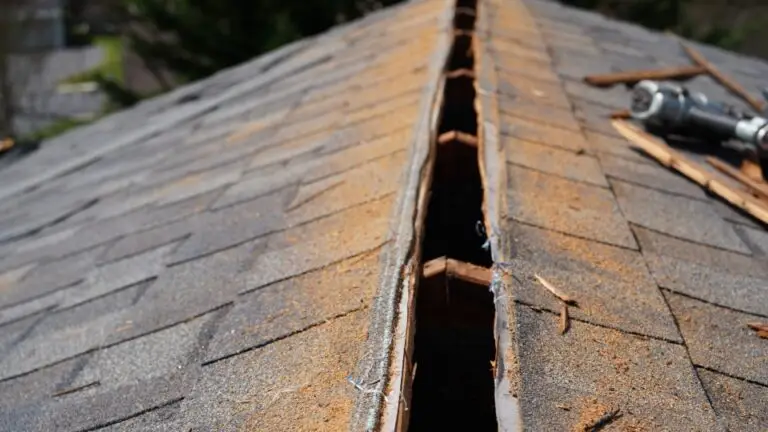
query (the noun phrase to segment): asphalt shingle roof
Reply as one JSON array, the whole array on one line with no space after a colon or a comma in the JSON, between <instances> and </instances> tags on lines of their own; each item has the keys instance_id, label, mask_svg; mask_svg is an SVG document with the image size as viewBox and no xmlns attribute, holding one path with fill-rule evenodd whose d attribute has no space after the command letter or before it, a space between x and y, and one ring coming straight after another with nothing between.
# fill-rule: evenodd
<instances>
[{"instance_id":1,"label":"asphalt shingle roof","mask_svg":"<svg viewBox=\"0 0 768 432\"><path fill-rule=\"evenodd\" d=\"M667 170L636 151L611 126L607 113L628 106L629 91L620 85L607 90L590 87L581 81L586 74L690 64L676 38L544 0L480 2L478 33L486 35L479 62L484 87L483 103L486 134L499 130L500 150L486 145L485 161L501 156L508 162L486 175L506 190L495 218L499 234L495 259L509 274L504 287L511 295L505 306L509 345L503 345L509 393L517 402L523 426L531 430L569 430L588 423L610 409L621 408L622 415L610 427L620 430L762 430L768 427L768 419L754 401L768 399L768 381L761 375L768 345L745 326L747 322L765 320L768 283L766 256L746 231L765 239L766 228L743 216L685 178ZM768 63L696 44L697 48L725 72L755 92L761 83L757 76L768 74ZM579 300L579 308L570 308L576 326L563 336L558 334L559 303L534 280L537 273ZM714 98L746 109L745 104L708 77L698 77L686 84Z\"/></svg>"},{"instance_id":2,"label":"asphalt shingle roof","mask_svg":"<svg viewBox=\"0 0 768 432\"><path fill-rule=\"evenodd\" d=\"M295 44L47 143L39 152L2 171L2 259L0 394L0 430L89 430L102 427L119 430L190 430L282 429L281 424L338 430L348 423L355 395L346 377L353 374L366 336L369 309L379 280L378 255L388 240L390 219L418 119L427 81L430 55L438 34L439 2L418 2L387 10L318 37Z\"/></svg>"},{"instance_id":3,"label":"asphalt shingle roof","mask_svg":"<svg viewBox=\"0 0 768 432\"><path fill-rule=\"evenodd\" d=\"M39 151L0 172L0 431L149 430L362 430L383 421L401 401L388 382L401 336L395 326L402 287L412 276L412 248L419 235L415 212L428 162L442 74L450 48L454 0L416 0L284 48L50 141ZM763 405L768 398L767 345L744 326L768 318L768 234L764 227L637 152L611 126L605 114L629 104L625 88L594 89L580 81L586 73L688 63L675 38L543 0L479 0L475 59L485 195L498 300L497 309L499 417L508 431L519 421L530 430L569 430L612 406L623 408L615 426L629 430L762 430L768 427ZM767 63L705 46L696 46L718 66L750 89L768 75ZM559 304L534 281L537 273L579 299L570 332L558 334ZM689 84L714 98L744 106L709 78L698 77Z\"/></svg>"}]
</instances>

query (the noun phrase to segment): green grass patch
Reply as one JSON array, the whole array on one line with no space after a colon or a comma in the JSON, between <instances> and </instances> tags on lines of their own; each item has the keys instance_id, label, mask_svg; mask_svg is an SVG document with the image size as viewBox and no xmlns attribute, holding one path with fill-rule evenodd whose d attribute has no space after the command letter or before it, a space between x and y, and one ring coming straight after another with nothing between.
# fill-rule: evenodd
<instances>
[{"instance_id":1,"label":"green grass patch","mask_svg":"<svg viewBox=\"0 0 768 432\"><path fill-rule=\"evenodd\" d=\"M124 61L123 54L123 44L121 38L117 36L101 36L94 39L95 45L100 46L105 53L105 61L101 66L103 74L120 84L124 84L124 70L123 65Z\"/></svg>"},{"instance_id":2,"label":"green grass patch","mask_svg":"<svg viewBox=\"0 0 768 432\"><path fill-rule=\"evenodd\" d=\"M100 47L104 53L104 59L101 64L92 69L81 72L68 77L61 81L62 84L74 84L97 81L98 76L106 77L119 84L124 84L124 66L123 43L120 37L116 36L100 36L93 39L94 45Z\"/></svg>"}]
</instances>

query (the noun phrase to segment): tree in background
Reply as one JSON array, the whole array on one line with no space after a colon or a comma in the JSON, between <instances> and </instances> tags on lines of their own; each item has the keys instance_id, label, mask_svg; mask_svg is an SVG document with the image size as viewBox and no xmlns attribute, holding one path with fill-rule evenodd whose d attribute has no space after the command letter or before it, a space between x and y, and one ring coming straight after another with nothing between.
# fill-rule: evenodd
<instances>
[{"instance_id":1,"label":"tree in background","mask_svg":"<svg viewBox=\"0 0 768 432\"><path fill-rule=\"evenodd\" d=\"M652 29L670 31L683 37L728 49L765 57L768 53L767 49L755 49L753 41L763 41L768 34L768 2L748 0L731 1L727 0L560 0L560 3L597 11L607 16L636 23ZM765 43L759 42L760 46L764 47Z\"/></svg>"},{"instance_id":2,"label":"tree in background","mask_svg":"<svg viewBox=\"0 0 768 432\"><path fill-rule=\"evenodd\" d=\"M14 119L23 108L22 106L28 81L35 72L39 65L40 59L39 53L27 48L26 44L29 30L33 24L33 10L29 7L29 2L24 0L0 0L0 140L8 136L12 137L16 135Z\"/></svg>"},{"instance_id":3,"label":"tree in background","mask_svg":"<svg viewBox=\"0 0 768 432\"><path fill-rule=\"evenodd\" d=\"M15 40L18 34L17 21L12 18L17 5L15 1L7 0L0 0L0 20L0 139L13 135L14 130L13 125L13 120L15 108L16 94L11 78L10 67L12 51L17 41Z\"/></svg>"},{"instance_id":4,"label":"tree in background","mask_svg":"<svg viewBox=\"0 0 768 432\"><path fill-rule=\"evenodd\" d=\"M335 25L358 17L374 9L397 3L402 0L103 0L120 5L114 15L122 25L121 32L128 42L127 48L141 58L145 67L166 90L176 84L201 79L223 69L246 61L288 42L319 33ZM709 8L716 2L718 8L743 15L744 10L729 6L728 0L559 0L566 4L596 10L608 16L637 23L653 29L671 31L685 37L740 51L752 37L753 31L748 22L733 27L732 21L721 20L719 12L692 14L703 10L702 4ZM104 81L101 86L122 101L121 106L139 99L117 83ZM69 0L85 2L94 0ZM755 21L750 15L749 22Z\"/></svg>"},{"instance_id":5,"label":"tree in background","mask_svg":"<svg viewBox=\"0 0 768 432\"><path fill-rule=\"evenodd\" d=\"M376 3L358 0L126 0L123 11L128 22L127 31L131 49L141 56L148 66L168 70L183 81L193 81L210 75L221 69L241 63L288 42L321 32L337 24L360 16L376 8L399 2L401 0L383 0Z\"/></svg>"},{"instance_id":6,"label":"tree in background","mask_svg":"<svg viewBox=\"0 0 768 432\"><path fill-rule=\"evenodd\" d=\"M560 0L561 3L582 8L595 10L607 16L634 22L646 27L658 30L671 30L679 26L681 22L683 8L687 0Z\"/></svg>"}]
</instances>

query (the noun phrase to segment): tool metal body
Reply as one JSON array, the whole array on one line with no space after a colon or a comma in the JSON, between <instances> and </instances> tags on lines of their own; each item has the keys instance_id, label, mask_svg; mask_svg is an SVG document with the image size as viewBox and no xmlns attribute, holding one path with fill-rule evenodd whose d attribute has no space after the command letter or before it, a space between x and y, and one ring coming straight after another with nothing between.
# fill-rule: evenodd
<instances>
[{"instance_id":1,"label":"tool metal body","mask_svg":"<svg viewBox=\"0 0 768 432\"><path fill-rule=\"evenodd\" d=\"M763 173L763 177L768 181L768 119L739 111L732 107L724 104L711 102L704 94L691 92L681 86L669 83L644 80L638 83L633 90L631 110L632 117L643 122L649 131L664 135L675 135L700 139L707 142L720 143L736 139L747 144L756 151Z\"/></svg>"}]
</instances>

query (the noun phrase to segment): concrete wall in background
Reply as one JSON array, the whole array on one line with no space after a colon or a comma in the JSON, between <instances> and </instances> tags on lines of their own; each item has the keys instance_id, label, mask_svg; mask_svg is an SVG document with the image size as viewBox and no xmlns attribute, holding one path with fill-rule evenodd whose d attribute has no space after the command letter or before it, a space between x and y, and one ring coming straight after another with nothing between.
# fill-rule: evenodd
<instances>
[{"instance_id":1,"label":"concrete wall in background","mask_svg":"<svg viewBox=\"0 0 768 432\"><path fill-rule=\"evenodd\" d=\"M84 71L90 70L100 64L104 58L104 54L100 47L84 47L80 48L62 49L49 52L14 56L12 60L11 73L17 86L16 90L18 109L14 121L17 133L21 135L35 131L63 118L78 117L87 117L99 112L105 101L104 95L96 90L89 90L87 86L64 88L60 86L62 80Z\"/></svg>"}]
</instances>

